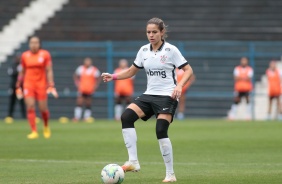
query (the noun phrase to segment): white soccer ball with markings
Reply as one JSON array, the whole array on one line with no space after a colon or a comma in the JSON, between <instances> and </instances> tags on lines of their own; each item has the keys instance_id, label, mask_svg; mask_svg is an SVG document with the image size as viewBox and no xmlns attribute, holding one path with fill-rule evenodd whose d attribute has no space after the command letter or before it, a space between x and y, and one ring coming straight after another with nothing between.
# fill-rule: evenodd
<instances>
[{"instance_id":1,"label":"white soccer ball with markings","mask_svg":"<svg viewBox=\"0 0 282 184\"><path fill-rule=\"evenodd\" d=\"M121 184L123 182L124 178L124 172L122 168L117 164L108 164L102 169L101 174L101 178L103 183L106 184Z\"/></svg>"}]
</instances>

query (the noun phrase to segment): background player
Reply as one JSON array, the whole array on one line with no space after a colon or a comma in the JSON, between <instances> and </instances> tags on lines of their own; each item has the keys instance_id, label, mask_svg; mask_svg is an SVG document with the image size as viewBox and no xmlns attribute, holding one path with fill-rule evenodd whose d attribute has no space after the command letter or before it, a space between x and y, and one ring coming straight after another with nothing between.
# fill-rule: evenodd
<instances>
[{"instance_id":1,"label":"background player","mask_svg":"<svg viewBox=\"0 0 282 184\"><path fill-rule=\"evenodd\" d=\"M269 63L269 67L266 71L266 75L268 79L268 92L269 102L267 119L269 120L271 119L272 103L275 98L276 100L277 106L277 110L275 114L275 117L280 119L281 115L278 116L279 113L281 113L280 97L281 93L281 73L276 66L276 61L272 61Z\"/></svg>"},{"instance_id":2,"label":"background player","mask_svg":"<svg viewBox=\"0 0 282 184\"><path fill-rule=\"evenodd\" d=\"M233 74L234 76L234 93L235 97L234 98L234 102L231 107L228 117L231 120L235 119L235 118L237 114L238 105L241 101L242 98L245 97L247 105L247 119L251 119L251 111L252 113L251 106L249 96L249 94L252 90L252 85L253 69L249 66L248 65L248 60L246 57L242 57L240 61L240 65L235 67Z\"/></svg>"},{"instance_id":3,"label":"background player","mask_svg":"<svg viewBox=\"0 0 282 184\"><path fill-rule=\"evenodd\" d=\"M20 63L21 57L21 53L17 53L15 59L9 68L8 68L7 72L11 79L10 83L9 94L10 92L9 100L8 113L8 117L5 118L5 122L9 123L13 122L13 118L14 108L17 101L18 101L20 105L22 118L26 118L26 113L24 101L23 99L17 99L16 94L16 85L19 72L22 70L22 67Z\"/></svg>"},{"instance_id":4,"label":"background player","mask_svg":"<svg viewBox=\"0 0 282 184\"><path fill-rule=\"evenodd\" d=\"M123 104L121 103L125 102L128 106L131 102L131 96L133 95L134 89L133 81L134 77L132 77L127 79L121 80L116 80L115 83L115 99L116 103L115 108L115 118L116 120L120 120L121 115L123 111ZM116 69L115 69L114 73L118 73L128 69L128 61L125 59L121 59L119 62L119 67Z\"/></svg>"},{"instance_id":5,"label":"background player","mask_svg":"<svg viewBox=\"0 0 282 184\"><path fill-rule=\"evenodd\" d=\"M19 97L21 92L20 87L23 81L24 97L27 109L27 116L32 131L27 137L30 139L34 139L38 138L38 134L35 122L36 115L35 110L35 102L37 101L42 118L44 123L44 127L43 134L45 138L50 138L51 134L50 129L48 125L49 116L49 112L47 104L47 93L52 93L55 97L59 97L54 86L52 62L50 53L46 50L41 49L41 43L39 37L34 36L29 39L29 46L30 50L23 53L21 58L22 70L19 74L17 84L17 94Z\"/></svg>"},{"instance_id":6,"label":"background player","mask_svg":"<svg viewBox=\"0 0 282 184\"><path fill-rule=\"evenodd\" d=\"M177 119L182 120L185 118L184 114L186 102L186 93L188 89L192 84L195 80L195 75L193 74L190 78L186 85L182 88L182 94L180 98L179 97L178 111L177 115ZM176 69L177 79L178 84L182 79L184 74L184 71L180 69Z\"/></svg>"},{"instance_id":7,"label":"background player","mask_svg":"<svg viewBox=\"0 0 282 184\"><path fill-rule=\"evenodd\" d=\"M147 76L147 89L144 94L136 98L133 103L131 103L123 113L121 117L122 125L122 130L124 141L128 151L129 159L122 167L126 171L139 171L140 167L137 155L137 137L134 125L134 122L140 118L145 121L149 119L153 115L155 115L157 119L156 126L156 134L166 168L166 176L163 182L175 182L176 180L173 167L173 154L171 141L168 137L168 129L170 124L173 120L173 118L183 87L186 83L193 73L192 69L180 52L176 47L164 41L166 34L166 27L163 21L158 18L152 18L147 23L146 30L148 39L150 43L141 47L132 66L126 70L116 74L103 73L102 75L105 82L113 80L120 80L130 78L136 74L139 69L145 68ZM177 85L176 81L175 68L183 69L185 73L181 81Z\"/></svg>"},{"instance_id":8,"label":"background player","mask_svg":"<svg viewBox=\"0 0 282 184\"><path fill-rule=\"evenodd\" d=\"M92 65L92 59L88 57L84 59L84 64L78 67L75 72L74 76L74 80L75 84L78 89L78 95L74 112L74 116L73 121L75 122L81 119L82 117L83 109L83 105L85 105L85 111L84 109L83 119L86 121L90 118L92 113L91 109L92 103L92 96L95 91L98 87L101 79L100 76L100 72L96 67Z\"/></svg>"}]
</instances>

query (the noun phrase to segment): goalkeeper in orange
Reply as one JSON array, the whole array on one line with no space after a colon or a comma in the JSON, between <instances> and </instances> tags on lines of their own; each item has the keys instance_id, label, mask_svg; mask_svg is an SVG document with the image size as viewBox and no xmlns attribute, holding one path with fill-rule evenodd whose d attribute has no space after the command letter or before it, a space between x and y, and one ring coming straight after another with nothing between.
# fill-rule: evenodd
<instances>
[{"instance_id":1,"label":"goalkeeper in orange","mask_svg":"<svg viewBox=\"0 0 282 184\"><path fill-rule=\"evenodd\" d=\"M50 53L46 50L41 49L41 43L39 37L34 36L29 39L29 46L30 50L27 51L22 54L21 59L22 71L19 73L17 83L16 85L17 87L16 93L18 98L24 97L25 102L27 109L27 118L29 122L31 129L31 133L27 135L27 139L35 139L39 137L35 121L36 117L35 106L37 100L38 105L44 124L43 134L46 139L51 137L51 132L50 128L48 124L49 116L49 112L47 102L47 94L51 93L57 99L58 95L54 85L52 63ZM23 82L23 91L20 87Z\"/></svg>"}]
</instances>

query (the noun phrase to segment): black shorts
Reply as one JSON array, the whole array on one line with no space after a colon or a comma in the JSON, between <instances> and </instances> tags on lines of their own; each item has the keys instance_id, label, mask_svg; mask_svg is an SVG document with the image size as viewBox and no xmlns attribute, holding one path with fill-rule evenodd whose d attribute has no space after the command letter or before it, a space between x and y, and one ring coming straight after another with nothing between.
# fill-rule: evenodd
<instances>
[{"instance_id":1,"label":"black shorts","mask_svg":"<svg viewBox=\"0 0 282 184\"><path fill-rule=\"evenodd\" d=\"M277 99L281 96L279 95L275 96L269 96L270 101L271 100L274 99Z\"/></svg>"},{"instance_id":2,"label":"black shorts","mask_svg":"<svg viewBox=\"0 0 282 184\"><path fill-rule=\"evenodd\" d=\"M170 96L150 95L142 94L142 95L136 98L133 102L135 104L144 112L145 116L146 117L141 118L142 120L147 121L153 114L157 118L158 115L161 114L171 114L172 116L172 122L178 103L178 101L174 99L173 100Z\"/></svg>"},{"instance_id":3,"label":"black shorts","mask_svg":"<svg viewBox=\"0 0 282 184\"><path fill-rule=\"evenodd\" d=\"M82 93L78 92L78 96L80 97L87 98L91 98L92 96L92 94L84 93Z\"/></svg>"},{"instance_id":4,"label":"black shorts","mask_svg":"<svg viewBox=\"0 0 282 184\"><path fill-rule=\"evenodd\" d=\"M241 92L235 91L234 93L235 97L240 97L238 98L247 97L249 96L249 92Z\"/></svg>"}]
</instances>

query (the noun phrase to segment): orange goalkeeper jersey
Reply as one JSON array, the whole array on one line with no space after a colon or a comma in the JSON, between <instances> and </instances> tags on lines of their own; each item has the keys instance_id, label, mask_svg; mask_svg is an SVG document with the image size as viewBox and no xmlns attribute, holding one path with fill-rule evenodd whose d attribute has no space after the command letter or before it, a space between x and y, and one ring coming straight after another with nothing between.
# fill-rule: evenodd
<instances>
[{"instance_id":1,"label":"orange goalkeeper jersey","mask_svg":"<svg viewBox=\"0 0 282 184\"><path fill-rule=\"evenodd\" d=\"M31 51L27 51L22 54L21 61L22 66L25 71L24 78L24 86L27 87L31 87L42 88L47 87L46 67L52 65L52 62L50 54L47 50L40 49L37 53L32 53Z\"/></svg>"}]
</instances>

